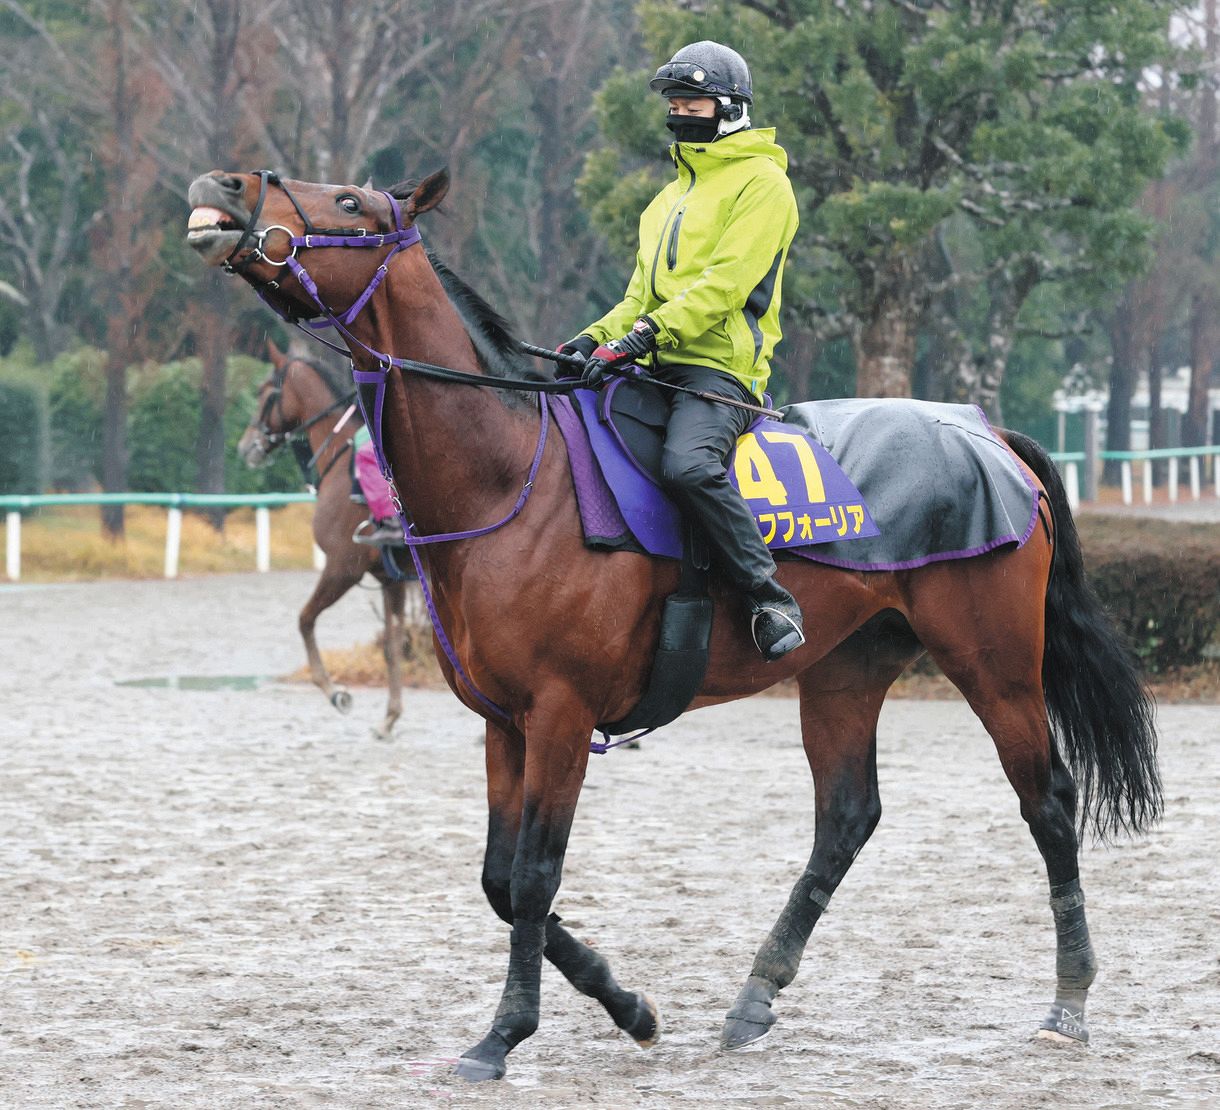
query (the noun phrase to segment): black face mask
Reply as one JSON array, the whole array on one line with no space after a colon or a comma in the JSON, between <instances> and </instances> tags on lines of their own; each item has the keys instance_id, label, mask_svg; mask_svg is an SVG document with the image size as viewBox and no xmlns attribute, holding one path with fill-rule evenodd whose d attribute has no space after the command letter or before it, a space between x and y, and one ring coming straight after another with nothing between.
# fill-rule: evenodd
<instances>
[{"instance_id":1,"label":"black face mask","mask_svg":"<svg viewBox=\"0 0 1220 1110\"><path fill-rule=\"evenodd\" d=\"M666 120L666 126L679 142L709 143L717 139L718 119L670 114Z\"/></svg>"}]
</instances>

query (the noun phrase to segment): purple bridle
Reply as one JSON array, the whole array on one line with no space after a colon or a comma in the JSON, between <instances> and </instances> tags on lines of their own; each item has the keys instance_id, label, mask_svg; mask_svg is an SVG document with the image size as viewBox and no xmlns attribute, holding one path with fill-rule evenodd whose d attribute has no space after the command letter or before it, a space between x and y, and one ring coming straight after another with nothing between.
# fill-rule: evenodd
<instances>
[{"instance_id":1,"label":"purple bridle","mask_svg":"<svg viewBox=\"0 0 1220 1110\"><path fill-rule=\"evenodd\" d=\"M452 666L476 699L502 719L511 720L509 713L481 692L463 668L441 622L417 549L423 545L477 538L505 526L521 512L530 495L544 452L550 420L546 393L540 391L540 432L536 450L521 492L509 513L498 522L472 530L417 536L400 499L382 443L381 427L389 369L416 370L427 365L376 351L350 332L350 327L386 277L392 257L422 240L417 227L403 227L400 204L389 192L381 191L389 202L395 225L394 232L369 234L365 229L317 229L277 173L259 170L260 192L253 211L240 239L224 263L226 271L244 276L251 265L260 260L281 268L272 281L255 285L261 299L278 315L299 327L303 323L267 300L263 290L278 290L286 272L295 277L324 319L303 322L311 331L332 328L376 360L376 370L358 370L352 358L352 374L357 387L357 398L372 442L378 466L390 489L392 501L421 585L424 600L435 634ZM380 248L391 247L362 293L349 308L338 314L323 302L315 282L297 257L298 250L328 247ZM278 186L292 203L306 231L300 236L280 224L255 229L270 184ZM267 257L266 238L272 230L287 233L289 251L281 260ZM451 380L477 381L477 376L450 371ZM257 245L241 260L236 257L252 239ZM351 357L349 352L314 335L320 342Z\"/></svg>"}]
</instances>

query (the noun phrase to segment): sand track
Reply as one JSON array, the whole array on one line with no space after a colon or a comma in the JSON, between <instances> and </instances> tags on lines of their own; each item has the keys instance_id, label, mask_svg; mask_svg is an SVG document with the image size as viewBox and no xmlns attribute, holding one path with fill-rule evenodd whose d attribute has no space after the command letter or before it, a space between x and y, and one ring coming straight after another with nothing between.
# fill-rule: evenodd
<instances>
[{"instance_id":1,"label":"sand track","mask_svg":"<svg viewBox=\"0 0 1220 1110\"><path fill-rule=\"evenodd\" d=\"M391 744L368 736L384 702L381 691L358 691L352 717L338 717L314 689L267 686L250 693L121 688L114 680L173 674L281 674L299 665L295 618L312 576L281 574L0 590L3 770L0 787L0 1107L413 1107L418 1105L953 1107L1155 1107L1220 1102L1220 910L1215 865L1220 813L1220 708L1207 706L1161 708L1167 820L1150 838L1084 852L1083 877L1101 970L1089 1007L1094 1044L1083 1052L1030 1041L1052 995L1054 950L1043 868L985 735L963 703L891 702L880 724L881 825L816 930L798 980L780 997L778 1027L756 1050L726 1056L715 1050L720 1023L812 845L811 790L791 700L758 700L694 714L635 751L594 757L557 908L577 934L597 942L624 984L653 994L665 1021L662 1044L644 1053L616 1033L601 1010L545 969L543 1028L511 1057L508 1081L470 1089L449 1076L445 1063L484 1034L497 1002L508 939L478 889L484 824L478 721L445 692L408 692L407 711ZM334 647L372 638L378 621L362 595L323 618L319 636Z\"/></svg>"}]
</instances>

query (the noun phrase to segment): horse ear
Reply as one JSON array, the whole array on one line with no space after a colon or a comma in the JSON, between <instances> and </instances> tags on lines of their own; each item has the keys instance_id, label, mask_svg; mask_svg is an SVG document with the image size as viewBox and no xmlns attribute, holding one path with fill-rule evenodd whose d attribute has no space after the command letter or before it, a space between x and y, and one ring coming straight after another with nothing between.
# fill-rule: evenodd
<instances>
[{"instance_id":1,"label":"horse ear","mask_svg":"<svg viewBox=\"0 0 1220 1110\"><path fill-rule=\"evenodd\" d=\"M409 195L402 198L406 200L405 214L413 219L422 213L437 207L449 191L450 181L447 166L424 179Z\"/></svg>"},{"instance_id":2,"label":"horse ear","mask_svg":"<svg viewBox=\"0 0 1220 1110\"><path fill-rule=\"evenodd\" d=\"M286 355L280 349L274 340L268 337L267 342L267 350L268 356L271 362L276 369L280 369L286 360Z\"/></svg>"},{"instance_id":3,"label":"horse ear","mask_svg":"<svg viewBox=\"0 0 1220 1110\"><path fill-rule=\"evenodd\" d=\"M362 191L371 192L374 190L374 184L373 179L370 175L362 187Z\"/></svg>"}]
</instances>

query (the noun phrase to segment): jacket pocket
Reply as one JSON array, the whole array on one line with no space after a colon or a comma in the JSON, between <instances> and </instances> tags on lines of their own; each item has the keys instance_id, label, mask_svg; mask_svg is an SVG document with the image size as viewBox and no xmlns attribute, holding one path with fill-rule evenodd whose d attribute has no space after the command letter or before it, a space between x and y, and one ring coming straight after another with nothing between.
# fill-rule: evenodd
<instances>
[{"instance_id":1,"label":"jacket pocket","mask_svg":"<svg viewBox=\"0 0 1220 1110\"><path fill-rule=\"evenodd\" d=\"M742 373L749 373L755 364L755 346L754 337L743 312L738 310L732 313L725 322L725 327L732 348L732 369Z\"/></svg>"},{"instance_id":2,"label":"jacket pocket","mask_svg":"<svg viewBox=\"0 0 1220 1110\"><path fill-rule=\"evenodd\" d=\"M671 226L667 248L667 266L669 271L674 271L677 265L679 236L681 224L685 213L685 208L681 208L677 214Z\"/></svg>"}]
</instances>

